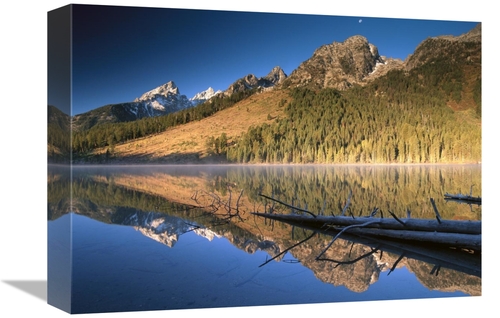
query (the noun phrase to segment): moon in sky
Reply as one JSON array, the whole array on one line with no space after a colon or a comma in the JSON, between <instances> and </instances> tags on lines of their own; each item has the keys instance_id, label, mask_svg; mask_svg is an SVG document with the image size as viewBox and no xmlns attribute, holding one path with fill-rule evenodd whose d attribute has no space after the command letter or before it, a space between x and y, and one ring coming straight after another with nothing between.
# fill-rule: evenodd
<instances>
[{"instance_id":1,"label":"moon in sky","mask_svg":"<svg viewBox=\"0 0 500 318\"><path fill-rule=\"evenodd\" d=\"M359 19L359 23L362 23L362 19Z\"/></svg>"}]
</instances>

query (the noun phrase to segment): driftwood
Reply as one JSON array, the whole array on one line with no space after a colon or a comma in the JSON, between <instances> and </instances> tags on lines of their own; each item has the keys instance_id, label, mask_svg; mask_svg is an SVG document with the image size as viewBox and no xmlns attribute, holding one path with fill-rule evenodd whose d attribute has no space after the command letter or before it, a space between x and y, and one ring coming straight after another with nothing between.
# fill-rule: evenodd
<instances>
[{"instance_id":1,"label":"driftwood","mask_svg":"<svg viewBox=\"0 0 500 318\"><path fill-rule=\"evenodd\" d=\"M422 261L433 264L438 268L441 267L450 269L474 276L481 277L481 253L475 253L458 249L447 248L443 246L411 244L406 241L399 241L387 239L380 237L372 237L346 232L341 235L342 239L355 243L365 245L372 248L371 254L378 251L383 252L388 252L405 257ZM323 230L319 230L315 227L301 226L303 228L318 233L334 236L340 232L331 229ZM322 257L325 251L315 258L320 261L326 261L340 264L343 262L332 259Z\"/></svg>"},{"instance_id":2,"label":"driftwood","mask_svg":"<svg viewBox=\"0 0 500 318\"><path fill-rule=\"evenodd\" d=\"M418 219L402 219L403 225L394 219L384 218L355 218L338 216L336 217L318 216L314 218L298 215L271 214L263 213L252 213L255 215L291 224L297 226L304 226L317 229L326 229L332 227L338 230L349 226L348 233L364 236L377 237L419 243L432 243L476 250L481 250L481 221L459 221L441 220L440 224L436 220Z\"/></svg>"},{"instance_id":3,"label":"driftwood","mask_svg":"<svg viewBox=\"0 0 500 318\"><path fill-rule=\"evenodd\" d=\"M365 245L372 248L371 254L378 251L383 252L388 252L409 258L418 260L433 264L438 267L447 268L465 273L474 276L481 277L481 254L469 251L451 248L444 246L437 246L434 244L416 244L406 241L398 241L381 237L367 236L358 233L352 234L348 231L341 235L342 239L355 243ZM320 229L302 224L297 224L292 221L285 221L285 223L293 224L298 227L313 231L313 235L285 250L283 253L310 239L314 235L319 233L334 236L338 235L340 231L330 228ZM327 249L315 258L319 261L327 261L336 263L340 265L342 261L321 257ZM266 261L262 266L271 261L272 259Z\"/></svg>"},{"instance_id":4,"label":"driftwood","mask_svg":"<svg viewBox=\"0 0 500 318\"><path fill-rule=\"evenodd\" d=\"M325 253L339 237L343 239L370 247L372 251L367 254L372 254L378 251L394 253L403 257L414 259L434 264L434 268L430 274L438 274L441 267L450 269L474 276L481 277L481 234L460 234L445 232L435 232L404 230L387 230L376 226L378 219L364 220L371 228L363 228L363 224L358 225L340 226L321 226L319 222L324 221L323 217L313 218L308 216L259 213L252 213L255 215L283 222L293 226L313 231L311 236L287 249L283 253L308 240L318 233L333 236L333 238L323 251L317 256L315 260L331 262L340 265L344 262L325 257ZM349 217L326 217L326 219L334 218L342 221L357 220ZM439 223L435 220L411 220L417 223ZM450 221L442 221L441 225L449 225ZM271 259L265 262L262 266L271 261ZM393 221L388 218L384 221ZM471 222L472 225L478 222Z\"/></svg>"},{"instance_id":5,"label":"driftwood","mask_svg":"<svg viewBox=\"0 0 500 318\"><path fill-rule=\"evenodd\" d=\"M480 205L482 200L481 197L478 197L472 196L472 187L475 185L472 185L470 190L470 194L460 194L462 193L457 194L453 194L445 193L444 196L446 200L450 200L454 201L478 204Z\"/></svg>"},{"instance_id":6,"label":"driftwood","mask_svg":"<svg viewBox=\"0 0 500 318\"><path fill-rule=\"evenodd\" d=\"M440 224L433 219L398 219L404 223L403 225L395 219L387 218L368 218L360 217L356 218L339 216L334 217L324 216L317 216L313 218L302 215L290 214L272 214L255 212L253 214L271 219L282 221L289 221L319 228L334 226L366 225L365 228L396 230L405 230L437 232L448 233L473 234L481 234L481 221L451 220L441 220ZM377 221L372 223L366 224L368 221Z\"/></svg>"},{"instance_id":7,"label":"driftwood","mask_svg":"<svg viewBox=\"0 0 500 318\"><path fill-rule=\"evenodd\" d=\"M470 203L481 204L482 199L480 198L482 197L474 197L469 195L459 194L451 194L445 193L444 195L445 199L449 200L453 200L458 201Z\"/></svg>"},{"instance_id":8,"label":"driftwood","mask_svg":"<svg viewBox=\"0 0 500 318\"><path fill-rule=\"evenodd\" d=\"M437 219L427 219L397 218L391 211L392 218L374 218L377 208L367 217L363 217L343 216L344 212L339 216L329 216L315 215L307 210L307 213L314 216L294 214L261 213L255 212L254 215L284 222L296 226L301 226L320 230L331 229L337 230L338 233L329 245L330 246L336 238L345 233L364 237L379 238L398 241L413 244L431 244L448 247L481 251L481 221L447 220L442 220L432 198L430 200L433 206Z\"/></svg>"}]
</instances>

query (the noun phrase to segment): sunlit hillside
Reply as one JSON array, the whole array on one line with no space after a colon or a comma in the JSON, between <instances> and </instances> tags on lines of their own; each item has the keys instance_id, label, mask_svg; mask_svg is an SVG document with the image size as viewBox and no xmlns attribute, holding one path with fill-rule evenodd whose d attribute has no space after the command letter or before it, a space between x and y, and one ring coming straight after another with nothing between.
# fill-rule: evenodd
<instances>
[{"instance_id":1,"label":"sunlit hillside","mask_svg":"<svg viewBox=\"0 0 500 318\"><path fill-rule=\"evenodd\" d=\"M204 159L217 162L217 149L213 142L223 134L227 135L227 143L231 144L239 135L247 131L249 127L259 125L266 122L271 122L284 116L284 103L290 99L287 91L278 90L255 94L231 107L204 119L186 124L170 128L161 133L119 144L112 149L106 147L95 150L92 155L100 155L98 160L110 160L129 163L139 162L143 163L152 162L180 163L197 162ZM208 158L211 153L216 155Z\"/></svg>"}]
</instances>

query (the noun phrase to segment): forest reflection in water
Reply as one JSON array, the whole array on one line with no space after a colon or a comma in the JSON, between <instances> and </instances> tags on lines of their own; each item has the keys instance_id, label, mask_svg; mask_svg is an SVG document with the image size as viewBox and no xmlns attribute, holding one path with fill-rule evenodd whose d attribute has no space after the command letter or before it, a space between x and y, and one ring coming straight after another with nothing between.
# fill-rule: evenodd
<instances>
[{"instance_id":1,"label":"forest reflection in water","mask_svg":"<svg viewBox=\"0 0 500 318\"><path fill-rule=\"evenodd\" d=\"M455 260L438 264L434 260L415 256L420 254L385 248L345 237L336 241L325 254L325 261L315 259L331 241L331 236L311 230L255 217L250 213L265 211L273 203L258 194L263 193L314 213L337 214L344 208L350 194L349 214L355 216L368 215L375 207L384 213L390 211L399 217L405 217L410 210L412 218L434 218L434 211L428 199L433 198L443 219L458 220L481 220L481 206L446 202L444 193L463 193L481 197L481 165L434 166L136 166L114 166L74 167L71 176L54 167L49 170L49 223L69 213L90 218L106 225L124 225L134 228L136 232L163 245L179 248L179 242L191 234L210 239L223 238L237 250L253 256L253 260L242 267L239 259L235 268L248 268L250 262L254 275L270 276L264 285L262 281L248 280L261 286L246 290L246 298L230 300L215 296L211 302L171 303L161 300L151 301L148 309L165 308L191 308L365 300L481 295L480 259L465 259L463 266L448 266ZM293 287L302 284L326 284L332 288L346 287L342 295L299 297L301 292L272 281L271 264L298 266L311 272L315 278L290 277L288 284ZM283 290L265 299L253 294L263 288ZM219 282L219 292L225 295L241 285ZM220 262L225 264L237 256L226 247ZM404 271L417 279L410 283L407 277L397 280ZM240 277L242 273L233 270L221 275ZM289 213L289 208L275 206L277 213ZM99 308L109 312L118 307ZM68 202L70 188L74 202ZM83 305L85 312L93 311ZM395 293L403 288L405 293ZM323 289L316 287L316 293ZM308 295L316 294L309 290Z\"/></svg>"}]
</instances>

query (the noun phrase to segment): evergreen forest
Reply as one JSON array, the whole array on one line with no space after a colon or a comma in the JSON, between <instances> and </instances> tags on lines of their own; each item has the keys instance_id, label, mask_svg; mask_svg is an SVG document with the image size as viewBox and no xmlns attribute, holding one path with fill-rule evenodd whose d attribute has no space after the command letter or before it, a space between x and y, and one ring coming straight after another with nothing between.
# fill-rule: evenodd
<instances>
[{"instance_id":1,"label":"evergreen forest","mask_svg":"<svg viewBox=\"0 0 500 318\"><path fill-rule=\"evenodd\" d=\"M304 88L291 89L291 101L285 106L286 118L278 119L272 123L250 128L234 145L226 149L228 161L242 163L414 163L476 163L481 161L481 89L480 62L471 62L464 65L460 64L463 59L447 57L438 56L409 72L395 70L363 87L359 86L343 91L327 88L319 90ZM456 55L467 49L453 51Z\"/></svg>"},{"instance_id":2,"label":"evergreen forest","mask_svg":"<svg viewBox=\"0 0 500 318\"><path fill-rule=\"evenodd\" d=\"M217 96L211 100L194 107L162 116L153 117L149 117L134 121L102 124L96 125L89 129L73 132L72 147L73 155L77 157L88 153L95 149L106 147L112 149L117 144L163 132L169 128L205 118L212 115L217 112L232 106L238 102L254 94L258 89L253 89L232 94L231 96Z\"/></svg>"},{"instance_id":3,"label":"evergreen forest","mask_svg":"<svg viewBox=\"0 0 500 318\"><path fill-rule=\"evenodd\" d=\"M228 163L311 164L365 163L369 164L386 163L410 164L421 163L481 163L481 43L428 39L415 52L411 69L395 69L363 86L357 85L341 91L333 88L301 87L274 88L288 91L289 97L280 101L278 106L283 109L285 115L274 118L268 117L266 121L252 126L243 134L229 138L224 131L210 131L211 136L199 142L205 144L211 154L225 157ZM99 124L91 128L71 131L71 140L62 137L68 126L49 120L49 145L56 145L49 150L54 155L55 149L62 153L72 153L73 158L91 158L96 149L107 149L106 154L112 153L116 145L154 134L166 132L169 128L200 120L235 105L249 97L259 95L259 89L253 89L226 96L219 96L195 107L166 115L127 122Z\"/></svg>"}]
</instances>

